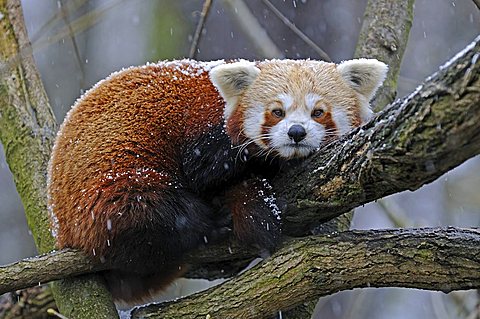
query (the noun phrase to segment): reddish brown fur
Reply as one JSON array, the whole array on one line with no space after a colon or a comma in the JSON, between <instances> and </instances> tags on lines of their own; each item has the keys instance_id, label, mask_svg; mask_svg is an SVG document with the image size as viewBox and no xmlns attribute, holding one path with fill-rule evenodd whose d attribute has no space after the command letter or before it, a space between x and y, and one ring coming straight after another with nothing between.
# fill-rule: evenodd
<instances>
[{"instance_id":1,"label":"reddish brown fur","mask_svg":"<svg viewBox=\"0 0 480 319\"><path fill-rule=\"evenodd\" d=\"M158 195L155 191L167 187L168 183L176 183L175 176L179 176L179 163L172 155L179 151L175 149L183 139L196 135L205 130L208 124L215 125L222 123L223 101L209 80L207 72L195 77L185 75L173 65L165 68L155 65L133 68L107 79L96 88L95 94L87 93L70 113L60 132L52 157L49 189L51 206L60 226L58 230L58 247L79 247L87 253L102 256L107 252L109 238L149 216L137 216L135 206L132 211L120 216L115 207L122 202L141 206L143 201L147 201ZM137 172L146 167L161 167L161 171ZM127 189L136 191L141 198L131 198L133 192L124 193ZM107 229L107 223L111 223L111 230Z\"/></svg>"},{"instance_id":2,"label":"reddish brown fur","mask_svg":"<svg viewBox=\"0 0 480 319\"><path fill-rule=\"evenodd\" d=\"M242 111L242 108L237 108L234 113L228 120L226 124L226 130L228 134L231 138L233 144L240 144L244 142L246 138L243 132L243 127L244 115Z\"/></svg>"},{"instance_id":3,"label":"reddish brown fur","mask_svg":"<svg viewBox=\"0 0 480 319\"><path fill-rule=\"evenodd\" d=\"M270 128L279 123L282 119L272 114L271 110L266 110L264 114L263 113L264 119L264 123L262 127L262 133L264 136L268 134L270 129ZM269 146L269 138L264 137L260 140L262 141L264 145Z\"/></svg>"},{"instance_id":4,"label":"reddish brown fur","mask_svg":"<svg viewBox=\"0 0 480 319\"><path fill-rule=\"evenodd\" d=\"M332 116L332 113L329 111L331 107L327 105L327 110L319 117L318 118L314 118L315 121L324 126L326 131L329 132L326 136L326 141L330 140L334 138L339 135L336 124L335 123Z\"/></svg>"}]
</instances>

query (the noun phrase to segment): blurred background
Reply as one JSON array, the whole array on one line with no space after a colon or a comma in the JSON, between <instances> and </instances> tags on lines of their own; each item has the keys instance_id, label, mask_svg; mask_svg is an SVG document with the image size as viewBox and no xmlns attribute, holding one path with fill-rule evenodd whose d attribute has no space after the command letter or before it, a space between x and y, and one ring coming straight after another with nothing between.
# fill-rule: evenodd
<instances>
[{"instance_id":1,"label":"blurred background","mask_svg":"<svg viewBox=\"0 0 480 319\"><path fill-rule=\"evenodd\" d=\"M204 0L175 1L117 0L43 0L24 0L22 3L27 27L33 46L35 59L59 124L76 99L96 82L118 69L151 61L187 57ZM480 226L480 160L477 156L428 185L416 191L397 194L367 205L356 210L352 228L359 229L453 225L464 227ZM197 54L197 59L206 60L229 58L261 59L270 53L289 58L320 58L319 54L291 31L263 1L215 0L209 14ZM475 38L480 32L480 13L472 0L416 0L415 5L415 16L401 70L398 89L398 98L407 94ZM447 294L409 289L375 289L371 288L342 292L319 300L314 318L480 318L480 298L477 291L464 291ZM352 58L367 0L272 0L273 5L330 56L336 62ZM0 264L5 264L36 254L31 235L27 227L22 207L0 144ZM188 288L183 280L173 288L177 293L184 294ZM270 41L255 41L265 31Z\"/></svg>"}]
</instances>

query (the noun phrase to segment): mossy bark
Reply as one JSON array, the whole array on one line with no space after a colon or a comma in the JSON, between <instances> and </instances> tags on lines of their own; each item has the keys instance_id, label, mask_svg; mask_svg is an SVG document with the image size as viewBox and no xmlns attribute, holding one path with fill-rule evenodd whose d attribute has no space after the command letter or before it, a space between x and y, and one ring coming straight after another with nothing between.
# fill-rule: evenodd
<instances>
[{"instance_id":1,"label":"mossy bark","mask_svg":"<svg viewBox=\"0 0 480 319\"><path fill-rule=\"evenodd\" d=\"M47 314L48 309L56 309L56 305L50 290L47 286L38 286L18 291L14 293L1 295L0 298L0 319L45 319L52 318Z\"/></svg>"},{"instance_id":2,"label":"mossy bark","mask_svg":"<svg viewBox=\"0 0 480 319\"><path fill-rule=\"evenodd\" d=\"M4 147L7 161L12 172L17 189L25 209L28 223L39 251L44 252L50 251L54 246L54 240L50 233L46 202L46 169L56 130L56 123L31 55L29 44L23 24L23 18L19 7L11 1L1 0L0 5L0 11L4 17L0 21L0 57L1 61L0 98L0 138Z\"/></svg>"},{"instance_id":3,"label":"mossy bark","mask_svg":"<svg viewBox=\"0 0 480 319\"><path fill-rule=\"evenodd\" d=\"M175 302L149 306L132 311L132 318L185 318L269 318L277 312L279 305L287 309L300 304L305 300L332 294L339 291L362 287L407 287L438 290L446 292L480 286L480 231L476 230L447 229L388 230L384 231L353 231L291 240L270 258L238 277L221 285Z\"/></svg>"},{"instance_id":4,"label":"mossy bark","mask_svg":"<svg viewBox=\"0 0 480 319\"><path fill-rule=\"evenodd\" d=\"M20 0L0 0L0 12L3 16L0 20L0 58L2 62L0 70L0 139L4 147L7 161L14 177L15 184L23 203L28 223L39 251L44 253L54 249L55 242L50 232L49 219L47 212L46 175L48 162L57 128L55 120L36 68L24 23ZM90 279L69 279L52 285L57 304L62 312L70 318L114 318L118 316L110 295L100 280L95 276Z\"/></svg>"}]
</instances>

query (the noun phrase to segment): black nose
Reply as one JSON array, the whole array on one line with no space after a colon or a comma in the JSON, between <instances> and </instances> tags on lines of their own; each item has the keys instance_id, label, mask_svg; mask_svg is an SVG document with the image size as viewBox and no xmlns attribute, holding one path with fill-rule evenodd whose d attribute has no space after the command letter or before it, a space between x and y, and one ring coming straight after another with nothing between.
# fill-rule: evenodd
<instances>
[{"instance_id":1,"label":"black nose","mask_svg":"<svg viewBox=\"0 0 480 319\"><path fill-rule=\"evenodd\" d=\"M294 125L292 125L288 131L288 136L296 142L294 143L298 143L304 139L307 134L303 126L296 124Z\"/></svg>"}]
</instances>

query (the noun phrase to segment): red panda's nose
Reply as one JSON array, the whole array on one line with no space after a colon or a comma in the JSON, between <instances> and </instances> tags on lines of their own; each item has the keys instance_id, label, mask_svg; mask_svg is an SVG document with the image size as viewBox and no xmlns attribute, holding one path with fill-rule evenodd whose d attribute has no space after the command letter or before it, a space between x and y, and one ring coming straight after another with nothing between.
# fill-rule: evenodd
<instances>
[{"instance_id":1,"label":"red panda's nose","mask_svg":"<svg viewBox=\"0 0 480 319\"><path fill-rule=\"evenodd\" d=\"M304 139L307 134L303 126L302 125L294 124L296 125L292 125L288 131L288 136L296 143L298 143Z\"/></svg>"}]
</instances>

